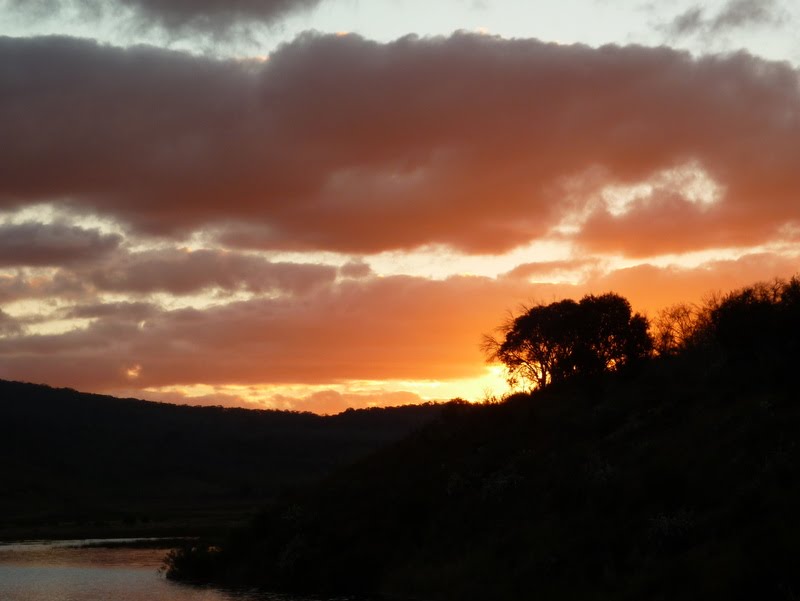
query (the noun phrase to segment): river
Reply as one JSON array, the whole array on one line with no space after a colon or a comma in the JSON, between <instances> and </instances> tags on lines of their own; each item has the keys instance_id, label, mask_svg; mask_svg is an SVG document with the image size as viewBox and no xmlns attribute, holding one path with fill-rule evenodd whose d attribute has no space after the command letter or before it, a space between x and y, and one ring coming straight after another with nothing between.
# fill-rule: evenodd
<instances>
[{"instance_id":1,"label":"river","mask_svg":"<svg viewBox=\"0 0 800 601\"><path fill-rule=\"evenodd\" d=\"M224 590L216 588L187 586L166 580L159 569L166 553L165 549L82 546L88 544L104 543L109 541L44 541L13 543L0 543L0 600L5 601L308 601L308 598L291 597L250 590Z\"/></svg>"}]
</instances>

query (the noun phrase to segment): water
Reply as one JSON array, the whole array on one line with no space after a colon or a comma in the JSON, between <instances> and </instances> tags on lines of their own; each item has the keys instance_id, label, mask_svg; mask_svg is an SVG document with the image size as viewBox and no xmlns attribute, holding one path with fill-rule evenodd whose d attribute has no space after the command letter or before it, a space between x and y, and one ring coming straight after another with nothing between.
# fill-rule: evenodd
<instances>
[{"instance_id":1,"label":"water","mask_svg":"<svg viewBox=\"0 0 800 601\"><path fill-rule=\"evenodd\" d=\"M26 543L0 544L0 600L5 601L302 601L298 598L253 591L236 591L186 586L166 580L159 569L167 551L163 549L125 548L80 548L75 546L99 541L39 541Z\"/></svg>"}]
</instances>

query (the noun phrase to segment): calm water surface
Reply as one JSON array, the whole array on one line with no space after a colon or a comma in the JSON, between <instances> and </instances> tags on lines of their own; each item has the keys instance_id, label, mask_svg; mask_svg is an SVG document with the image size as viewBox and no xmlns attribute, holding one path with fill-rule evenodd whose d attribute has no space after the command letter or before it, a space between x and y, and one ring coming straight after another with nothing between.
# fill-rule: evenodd
<instances>
[{"instance_id":1,"label":"calm water surface","mask_svg":"<svg viewBox=\"0 0 800 601\"><path fill-rule=\"evenodd\" d=\"M166 549L104 548L75 548L79 545L97 541L39 541L23 543L0 544L0 600L7 601L306 601L297 598L252 591L234 591L186 586L167 581L159 571Z\"/></svg>"}]
</instances>

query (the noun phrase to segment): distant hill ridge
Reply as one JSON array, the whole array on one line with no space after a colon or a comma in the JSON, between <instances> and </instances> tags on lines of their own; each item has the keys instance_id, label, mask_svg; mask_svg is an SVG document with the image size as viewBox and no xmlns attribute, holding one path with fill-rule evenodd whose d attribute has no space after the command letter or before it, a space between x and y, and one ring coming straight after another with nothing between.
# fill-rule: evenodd
<instances>
[{"instance_id":1,"label":"distant hill ridge","mask_svg":"<svg viewBox=\"0 0 800 601\"><path fill-rule=\"evenodd\" d=\"M286 411L176 405L77 392L70 389L0 380L0 538L16 538L20 536L127 533L195 533L236 521L289 487L304 485L373 450L398 439L437 417L442 407L431 404L391 408L350 410L333 417Z\"/></svg>"}]
</instances>

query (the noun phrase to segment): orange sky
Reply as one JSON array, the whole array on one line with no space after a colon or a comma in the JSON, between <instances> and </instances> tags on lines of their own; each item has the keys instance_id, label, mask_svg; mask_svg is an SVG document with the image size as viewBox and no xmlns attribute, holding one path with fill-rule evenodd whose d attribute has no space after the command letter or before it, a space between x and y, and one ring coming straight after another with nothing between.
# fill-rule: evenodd
<instances>
[{"instance_id":1,"label":"orange sky","mask_svg":"<svg viewBox=\"0 0 800 601\"><path fill-rule=\"evenodd\" d=\"M615 290L651 316L666 305L798 271L800 220L800 90L796 68L743 53L695 56L665 47L562 45L465 33L436 38L405 38L387 44L352 35L305 34L256 63L152 47L115 47L77 38L0 38L0 377L171 401L273 407L330 412L353 406L502 393L501 378L489 373L479 349L479 340L522 304Z\"/></svg>"}]
</instances>

